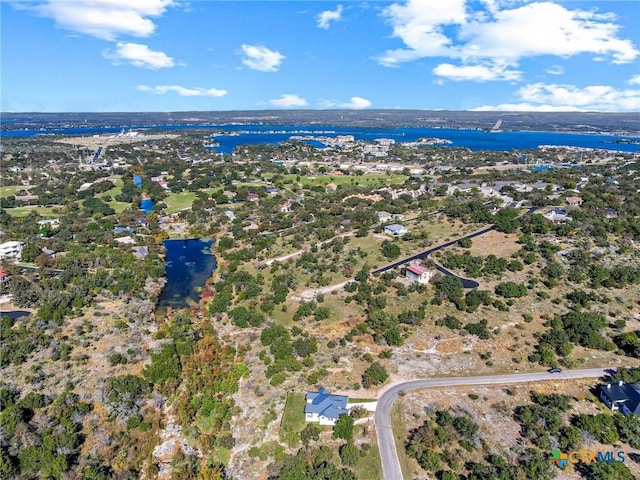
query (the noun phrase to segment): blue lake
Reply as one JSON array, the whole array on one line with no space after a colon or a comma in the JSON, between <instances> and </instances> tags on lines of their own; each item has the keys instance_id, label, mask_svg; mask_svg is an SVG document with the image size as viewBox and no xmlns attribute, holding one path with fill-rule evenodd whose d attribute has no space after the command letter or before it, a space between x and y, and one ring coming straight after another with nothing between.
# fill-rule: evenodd
<instances>
[{"instance_id":1,"label":"blue lake","mask_svg":"<svg viewBox=\"0 0 640 480\"><path fill-rule=\"evenodd\" d=\"M210 278L217 265L215 258L211 252L211 248L214 242L210 240L190 239L183 240L167 240L163 242L166 252L166 274L167 282L159 298L158 307L162 309L169 307L176 309L187 307L192 302L198 302L200 298L198 289L204 286L206 281Z\"/></svg>"},{"instance_id":2,"label":"blue lake","mask_svg":"<svg viewBox=\"0 0 640 480\"><path fill-rule=\"evenodd\" d=\"M277 144L289 140L291 136L328 137L335 137L339 135L353 135L356 140L374 140L378 138L390 138L400 142L412 142L422 138L432 137L446 139L451 141L450 147L463 147L475 150L509 151L534 149L541 145L570 146L632 152L640 151L640 136L628 136L572 133L503 131L491 132L482 130L412 127L380 128L321 126L269 125L159 125L157 126L125 126L140 131L169 130L204 130L208 129L222 131L226 134L213 137L220 146L213 148L219 153L231 153L238 145L255 144ZM115 127L63 128L58 129L3 131L2 136L19 136L24 137L47 134L83 135L120 132L124 126ZM313 138L307 141L318 146L317 141Z\"/></svg>"}]
</instances>

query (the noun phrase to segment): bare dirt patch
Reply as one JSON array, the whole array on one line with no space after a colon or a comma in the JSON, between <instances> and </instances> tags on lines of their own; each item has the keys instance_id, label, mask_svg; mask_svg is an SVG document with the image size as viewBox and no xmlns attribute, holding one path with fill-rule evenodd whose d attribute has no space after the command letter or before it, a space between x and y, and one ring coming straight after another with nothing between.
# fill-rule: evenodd
<instances>
[{"instance_id":1,"label":"bare dirt patch","mask_svg":"<svg viewBox=\"0 0 640 480\"><path fill-rule=\"evenodd\" d=\"M461 338L455 337L456 338L443 339L437 342L435 348L438 352L446 354L451 353L458 353L462 351L464 345Z\"/></svg>"}]
</instances>

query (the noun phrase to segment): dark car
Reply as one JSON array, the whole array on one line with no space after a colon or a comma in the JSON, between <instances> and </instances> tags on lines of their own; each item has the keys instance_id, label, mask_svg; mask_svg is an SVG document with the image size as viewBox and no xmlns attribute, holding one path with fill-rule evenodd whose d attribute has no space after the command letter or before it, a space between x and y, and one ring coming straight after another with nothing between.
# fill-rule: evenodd
<instances>
[{"instance_id":1,"label":"dark car","mask_svg":"<svg viewBox=\"0 0 640 480\"><path fill-rule=\"evenodd\" d=\"M558 373L562 372L562 369L557 367L556 367L548 370L549 373Z\"/></svg>"}]
</instances>

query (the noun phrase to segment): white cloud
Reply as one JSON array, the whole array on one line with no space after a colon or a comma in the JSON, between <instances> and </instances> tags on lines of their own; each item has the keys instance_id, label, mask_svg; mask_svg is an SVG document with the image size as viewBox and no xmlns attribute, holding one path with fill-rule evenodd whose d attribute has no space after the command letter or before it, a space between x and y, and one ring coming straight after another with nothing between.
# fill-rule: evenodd
<instances>
[{"instance_id":1,"label":"white cloud","mask_svg":"<svg viewBox=\"0 0 640 480\"><path fill-rule=\"evenodd\" d=\"M170 92L174 92L181 96L189 96L191 97L196 96L219 97L225 96L229 93L225 90L213 88L205 89L207 88L197 87L189 88L178 85L160 85L154 86L142 85L138 85L136 90L158 94L165 94Z\"/></svg>"},{"instance_id":2,"label":"white cloud","mask_svg":"<svg viewBox=\"0 0 640 480\"><path fill-rule=\"evenodd\" d=\"M245 56L242 61L245 65L254 70L266 72L272 72L277 71L282 62L286 57L277 51L274 51L262 46L243 44L241 47Z\"/></svg>"},{"instance_id":3,"label":"white cloud","mask_svg":"<svg viewBox=\"0 0 640 480\"><path fill-rule=\"evenodd\" d=\"M475 18L461 26L459 37L464 43L460 47L460 56L468 58L498 58L508 61L517 61L524 57L547 55L566 57L584 53L610 57L614 63L624 63L631 62L640 54L631 41L617 38L619 27L614 23L615 17L609 14L599 14L594 11L571 10L562 5L549 2L535 2L518 8L508 9L497 12L489 19L481 17Z\"/></svg>"},{"instance_id":4,"label":"white cloud","mask_svg":"<svg viewBox=\"0 0 640 480\"><path fill-rule=\"evenodd\" d=\"M554 75L562 75L564 72L564 67L560 65L553 65L551 66L545 70L547 74Z\"/></svg>"},{"instance_id":5,"label":"white cloud","mask_svg":"<svg viewBox=\"0 0 640 480\"><path fill-rule=\"evenodd\" d=\"M503 104L492 106L484 106L472 109L472 111L495 111L518 112L516 111L525 112L570 112L583 111L575 107L547 105L537 105L522 103L518 103L514 104Z\"/></svg>"},{"instance_id":6,"label":"white cloud","mask_svg":"<svg viewBox=\"0 0 640 480\"><path fill-rule=\"evenodd\" d=\"M471 81L482 82L498 80L505 80L512 81L521 79L522 72L514 70L508 70L503 67L497 66L478 65L458 66L446 63L438 65L434 68L433 73L438 76L447 78L456 81Z\"/></svg>"},{"instance_id":7,"label":"white cloud","mask_svg":"<svg viewBox=\"0 0 640 480\"><path fill-rule=\"evenodd\" d=\"M113 60L116 65L122 62L127 62L135 66L154 69L169 68L176 66L173 58L160 51L152 51L147 45L132 43L124 43L120 42L116 44L116 49L113 53L110 49L103 51L103 57Z\"/></svg>"},{"instance_id":8,"label":"white cloud","mask_svg":"<svg viewBox=\"0 0 640 480\"><path fill-rule=\"evenodd\" d=\"M300 107L308 105L307 101L299 96L295 94L283 94L278 98L269 100L269 103L274 106L281 108L287 108Z\"/></svg>"},{"instance_id":9,"label":"white cloud","mask_svg":"<svg viewBox=\"0 0 640 480\"><path fill-rule=\"evenodd\" d=\"M107 40L114 40L121 35L129 35L139 37L147 37L155 31L156 26L150 18L162 16L167 8L176 4L172 0L48 0L43 3L35 4L18 3L16 8L22 8L32 11L41 16L53 19L58 27Z\"/></svg>"},{"instance_id":10,"label":"white cloud","mask_svg":"<svg viewBox=\"0 0 640 480\"><path fill-rule=\"evenodd\" d=\"M629 80L628 83L632 85L640 85L640 74L638 75L636 75Z\"/></svg>"},{"instance_id":11,"label":"white cloud","mask_svg":"<svg viewBox=\"0 0 640 480\"><path fill-rule=\"evenodd\" d=\"M343 5L338 5L337 9L333 11L331 10L327 10L320 13L317 18L317 24L319 28L327 29L330 27L330 23L341 20L343 9Z\"/></svg>"},{"instance_id":12,"label":"white cloud","mask_svg":"<svg viewBox=\"0 0 640 480\"><path fill-rule=\"evenodd\" d=\"M537 83L524 86L517 91L517 95L522 102L518 103L478 107L477 110L561 111L570 111L631 112L640 110L640 89L619 90L612 87L603 85L589 86L581 88L573 85L562 85Z\"/></svg>"},{"instance_id":13,"label":"white cloud","mask_svg":"<svg viewBox=\"0 0 640 480\"><path fill-rule=\"evenodd\" d=\"M591 54L595 59L607 59L615 63L628 63L634 61L640 54L632 41L619 38L620 26L615 23L616 15L568 8L566 6L548 1L535 2L521 5L521 1L482 0L481 4L468 2L464 0L406 0L405 4L395 3L382 11L393 29L392 36L401 40L406 47L387 51L376 58L384 66L396 66L401 63L428 57L446 57L459 60L462 64L460 68L478 65L494 64L515 67L521 59L528 57L551 55L565 58L580 54ZM474 11L470 7L481 5L485 8Z\"/></svg>"},{"instance_id":14,"label":"white cloud","mask_svg":"<svg viewBox=\"0 0 640 480\"><path fill-rule=\"evenodd\" d=\"M339 104L340 108L349 109L364 109L370 107L373 103L369 100L361 97L355 96L351 97L350 101L345 103Z\"/></svg>"},{"instance_id":15,"label":"white cloud","mask_svg":"<svg viewBox=\"0 0 640 480\"><path fill-rule=\"evenodd\" d=\"M443 33L443 27L447 25L460 25L466 20L465 0L449 0L445 2L441 0L408 0L404 5L395 3L383 10L383 14L393 28L393 37L400 38L405 44L407 48L403 49L389 50L378 57L378 62L386 66L395 66L400 63L433 56L447 56L451 46L451 40Z\"/></svg>"}]
</instances>

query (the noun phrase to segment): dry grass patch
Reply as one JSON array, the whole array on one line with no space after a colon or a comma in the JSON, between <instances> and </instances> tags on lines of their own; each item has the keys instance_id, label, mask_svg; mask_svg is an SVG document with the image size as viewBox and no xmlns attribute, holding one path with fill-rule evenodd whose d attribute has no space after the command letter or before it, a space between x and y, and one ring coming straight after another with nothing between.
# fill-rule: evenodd
<instances>
[{"instance_id":1,"label":"dry grass patch","mask_svg":"<svg viewBox=\"0 0 640 480\"><path fill-rule=\"evenodd\" d=\"M521 244L518 243L518 234L507 234L493 230L483 235L478 236L472 239L472 246L465 250L470 252L474 256L487 256L492 254L498 257L509 258L515 252L521 248Z\"/></svg>"},{"instance_id":2,"label":"dry grass patch","mask_svg":"<svg viewBox=\"0 0 640 480\"><path fill-rule=\"evenodd\" d=\"M456 338L451 338L439 340L436 345L435 348L438 352L446 354L456 353L460 353L463 349L464 346L461 337L454 337Z\"/></svg>"}]
</instances>

